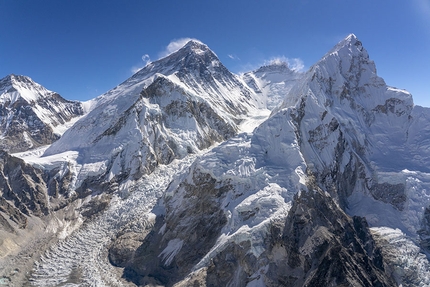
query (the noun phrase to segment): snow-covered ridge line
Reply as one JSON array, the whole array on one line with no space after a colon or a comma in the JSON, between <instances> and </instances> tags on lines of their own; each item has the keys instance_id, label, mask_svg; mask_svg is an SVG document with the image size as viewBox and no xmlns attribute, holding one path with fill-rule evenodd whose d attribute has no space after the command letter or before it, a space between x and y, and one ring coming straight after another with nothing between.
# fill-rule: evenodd
<instances>
[{"instance_id":1,"label":"snow-covered ridge line","mask_svg":"<svg viewBox=\"0 0 430 287\"><path fill-rule=\"evenodd\" d=\"M50 144L59 138L76 120L76 118L82 116L84 112L80 102L64 100L59 94L48 90L28 77L24 76L10 75L0 80L0 133L3 140L0 144L0 148L13 152L20 152L45 145Z\"/></svg>"},{"instance_id":2,"label":"snow-covered ridge line","mask_svg":"<svg viewBox=\"0 0 430 287\"><path fill-rule=\"evenodd\" d=\"M61 239L34 266L31 283L36 286L50 286L79 284L103 286L132 285L197 286L293 286L370 285L386 286L403 285L425 286L430 268L428 257L430 242L430 110L413 105L412 97L408 92L389 87L377 74L375 65L360 41L352 33L332 49L304 74L295 73L283 65L270 65L238 77L227 70L205 44L192 41L167 57L151 63L114 89L85 105L90 112L64 133L63 137L44 152L24 153L19 155L39 168L38 173L59 169L56 179L68 174L72 190L69 196L76 196L76 225L67 226L58 235ZM47 231L60 232L60 219L47 226ZM81 226L84 216L88 220Z\"/></svg>"}]
</instances>

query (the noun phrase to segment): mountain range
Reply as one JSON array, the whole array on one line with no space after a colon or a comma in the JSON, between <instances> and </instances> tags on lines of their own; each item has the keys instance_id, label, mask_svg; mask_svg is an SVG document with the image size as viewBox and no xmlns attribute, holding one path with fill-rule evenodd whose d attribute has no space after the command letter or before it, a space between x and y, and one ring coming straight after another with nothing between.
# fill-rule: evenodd
<instances>
[{"instance_id":1,"label":"mountain range","mask_svg":"<svg viewBox=\"0 0 430 287\"><path fill-rule=\"evenodd\" d=\"M68 101L24 76L10 75L0 80L0 188L0 283L12 286L378 286L430 286L430 170L430 109L414 105L412 95L406 91L389 86L377 75L376 66L357 37L351 34L336 45L305 73L293 72L286 63L273 62L256 70L239 75L230 72L205 44L193 39L180 49L164 58L148 64L130 78L99 97L83 103Z\"/></svg>"}]
</instances>

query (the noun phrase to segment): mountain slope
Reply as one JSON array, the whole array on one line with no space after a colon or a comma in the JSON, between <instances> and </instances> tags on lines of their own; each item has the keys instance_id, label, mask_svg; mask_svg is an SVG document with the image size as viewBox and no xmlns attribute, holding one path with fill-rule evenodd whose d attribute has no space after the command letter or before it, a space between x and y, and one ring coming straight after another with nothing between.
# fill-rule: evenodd
<instances>
[{"instance_id":1,"label":"mountain slope","mask_svg":"<svg viewBox=\"0 0 430 287\"><path fill-rule=\"evenodd\" d=\"M249 115L264 110L264 105L260 103L257 95L243 83L241 79L227 70L207 46L199 42L191 41L178 51L165 58L150 64L114 89L88 103L90 112L79 120L45 151L44 149L15 154L36 168L42 174L46 176L38 182L43 188L39 190L44 195L47 214L40 215L29 212L27 219L38 220L40 229L33 234L30 229L25 229L22 233L35 238L46 237L55 241L56 237L65 237L84 222L83 230L93 220L105 212L110 208L127 208L116 205L117 201L123 202L133 191L139 189L143 180L151 176L153 172L164 170L165 165L173 165L179 159L188 160L189 156L234 136ZM139 200L152 207L154 202L162 193L146 190L144 194L138 194ZM92 229L86 236L100 243L107 239L97 237ZM115 226L105 225L105 231L114 234L118 231ZM107 223L113 220L121 220L122 216L107 219ZM58 187L57 192L52 192L47 187ZM159 179L168 185L167 178ZM14 250L7 254L13 254L19 251ZM26 244L21 248L27 250ZM151 201L149 193L153 194Z\"/></svg>"},{"instance_id":2,"label":"mountain slope","mask_svg":"<svg viewBox=\"0 0 430 287\"><path fill-rule=\"evenodd\" d=\"M149 64L119 86L96 99L92 111L65 133L61 139L46 150L45 157L71 150L79 151L78 163L85 165L95 173L107 177L108 180L131 177L136 178L153 171L158 164L167 164L176 158L182 158L188 154L208 147L214 143L227 139L238 131L238 126L250 113L258 111L261 105L256 95L236 76L228 71L220 62L214 53L205 45L196 41L190 41L181 49L165 58Z\"/></svg>"},{"instance_id":3,"label":"mountain slope","mask_svg":"<svg viewBox=\"0 0 430 287\"><path fill-rule=\"evenodd\" d=\"M83 114L83 109L81 103L66 100L56 93L48 90L42 86L36 83L29 78L24 76L10 75L0 80L0 125L1 139L0 148L5 149L11 152L19 152L45 145L50 144L59 138L63 132L62 125Z\"/></svg>"},{"instance_id":4,"label":"mountain slope","mask_svg":"<svg viewBox=\"0 0 430 287\"><path fill-rule=\"evenodd\" d=\"M257 70L245 73L241 76L248 86L252 88L265 102L268 109L272 110L280 104L281 104L287 94L297 81L299 81L303 74L295 71L291 70L286 62L273 61L267 65L261 67Z\"/></svg>"},{"instance_id":5,"label":"mountain slope","mask_svg":"<svg viewBox=\"0 0 430 287\"><path fill-rule=\"evenodd\" d=\"M191 41L176 53L148 65L116 88L94 100L91 112L79 121L45 152L43 157L21 156L33 165L35 175L29 185L47 171L58 181L52 186L64 186L55 202L49 197L48 205L70 199L66 208L57 211L55 219L46 224L46 232L61 234L61 240L36 261L30 275L33 286L83 285L120 286L429 286L430 263L427 256L430 243L430 175L427 169L429 143L430 109L414 106L410 93L389 86L377 75L375 65L358 39L352 34L339 43L305 73L294 79L294 85L287 84L290 72L283 67L266 67L248 74L243 80L229 72L203 43ZM273 106L279 100L267 101L265 97L279 97L286 92L283 102L274 109L269 118L254 128L238 133L248 123L259 123L268 103ZM31 168L22 161L9 157L0 179L5 182L13 178L11 170ZM15 271L8 267L6 274L12 278Z\"/></svg>"},{"instance_id":6,"label":"mountain slope","mask_svg":"<svg viewBox=\"0 0 430 287\"><path fill-rule=\"evenodd\" d=\"M419 147L426 146L428 136L419 134L416 129L428 125L428 110L414 106L409 93L388 86L377 76L375 66L360 42L354 35L350 35L338 44L313 66L291 90L280 107L250 135L242 134L229 140L196 161L191 168L189 174L172 183L164 198L165 213L159 216L161 223L154 226L140 247L121 263L125 268L124 275L136 284L156 284L182 286L314 286L318 285L393 286L414 282L421 286L428 284L429 261L419 247L428 248L428 234L429 179L426 165L427 149L417 157ZM388 242L394 242L410 250L393 250ZM156 254L145 256L150 250ZM411 271L403 274L401 268ZM405 243L397 243L400 237ZM398 228L397 232L386 232Z\"/></svg>"}]
</instances>

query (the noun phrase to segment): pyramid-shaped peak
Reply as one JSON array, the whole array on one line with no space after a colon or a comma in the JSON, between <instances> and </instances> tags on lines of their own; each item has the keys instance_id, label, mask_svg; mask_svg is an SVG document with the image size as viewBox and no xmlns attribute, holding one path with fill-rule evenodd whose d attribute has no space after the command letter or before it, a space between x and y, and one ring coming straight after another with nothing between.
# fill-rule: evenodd
<instances>
[{"instance_id":1,"label":"pyramid-shaped peak","mask_svg":"<svg viewBox=\"0 0 430 287\"><path fill-rule=\"evenodd\" d=\"M188 41L184 46L185 47L195 48L199 47L198 48L202 47L205 48L209 48L204 43L200 41L195 39L192 39Z\"/></svg>"},{"instance_id":2,"label":"pyramid-shaped peak","mask_svg":"<svg viewBox=\"0 0 430 287\"><path fill-rule=\"evenodd\" d=\"M348 54L352 53L354 54L364 52L367 54L364 49L362 45L362 42L353 34L349 34L349 35L338 43L328 54L333 54L331 53L339 52L343 50L347 51Z\"/></svg>"},{"instance_id":3,"label":"pyramid-shaped peak","mask_svg":"<svg viewBox=\"0 0 430 287\"><path fill-rule=\"evenodd\" d=\"M351 42L352 41L358 41L358 39L355 34L352 33L350 34L343 40Z\"/></svg>"},{"instance_id":4,"label":"pyramid-shaped peak","mask_svg":"<svg viewBox=\"0 0 430 287\"><path fill-rule=\"evenodd\" d=\"M338 45L342 47L343 46L361 46L362 44L360 40L353 34L349 34L346 38L341 41L340 41Z\"/></svg>"},{"instance_id":5,"label":"pyramid-shaped peak","mask_svg":"<svg viewBox=\"0 0 430 287\"><path fill-rule=\"evenodd\" d=\"M189 41L188 41L184 46L177 51L180 53L184 53L182 52L188 53L201 54L205 53L209 51L209 52L213 53L207 45L197 40L193 39Z\"/></svg>"}]
</instances>

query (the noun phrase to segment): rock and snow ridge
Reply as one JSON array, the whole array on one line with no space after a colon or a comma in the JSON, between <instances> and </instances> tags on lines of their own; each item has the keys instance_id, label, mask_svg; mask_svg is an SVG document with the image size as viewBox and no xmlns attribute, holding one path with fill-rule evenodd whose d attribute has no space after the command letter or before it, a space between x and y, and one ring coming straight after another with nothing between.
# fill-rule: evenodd
<instances>
[{"instance_id":1,"label":"rock and snow ridge","mask_svg":"<svg viewBox=\"0 0 430 287\"><path fill-rule=\"evenodd\" d=\"M299 79L300 79L303 74L299 72L291 70L286 62L274 61L261 67L254 71L248 72L241 75L242 79L265 101L268 109L272 110L276 107L283 101L285 96Z\"/></svg>"},{"instance_id":2,"label":"rock and snow ridge","mask_svg":"<svg viewBox=\"0 0 430 287\"><path fill-rule=\"evenodd\" d=\"M50 144L58 139L72 121L83 114L83 109L81 103L77 102L68 101L64 99L58 94L47 89L25 76L10 75L0 80L0 121L1 141L0 148L8 150L12 152L18 152Z\"/></svg>"},{"instance_id":3,"label":"rock and snow ridge","mask_svg":"<svg viewBox=\"0 0 430 287\"><path fill-rule=\"evenodd\" d=\"M429 180L425 165L419 163L427 158L425 150L420 157L408 157L425 144L428 137L417 136L416 128L424 126L429 111L414 107L410 93L386 86L383 80L377 76L375 66L360 42L354 35L350 35L331 50L294 85L280 107L251 134L242 134L225 142L197 160L188 174L172 183L164 198L165 213L158 219L163 221L151 230L157 237L145 238L141 249L137 249L124 264L125 276L137 284L154 284L184 286L192 284L226 286L294 286L351 284L355 286L427 286L430 264L425 255L429 236ZM399 245L409 250L395 250L385 245L404 237ZM151 250L158 252L150 257L143 255ZM349 267L342 272L336 272L335 268L343 268L344 264ZM410 272L401 273L403 263Z\"/></svg>"},{"instance_id":4,"label":"rock and snow ridge","mask_svg":"<svg viewBox=\"0 0 430 287\"><path fill-rule=\"evenodd\" d=\"M112 90L94 100L92 110L65 133L61 139L52 145L45 151L44 156L51 156L73 150L79 153L77 160L84 168L93 169L95 175L105 176L109 181L131 177L136 178L153 171L158 164L167 164L176 158L182 158L188 154L208 147L214 143L223 141L237 133L239 126L250 113L256 113L265 108L255 93L242 82L240 78L228 71L206 45L196 41L190 41L182 48L163 59L150 63L130 78Z\"/></svg>"},{"instance_id":5,"label":"rock and snow ridge","mask_svg":"<svg viewBox=\"0 0 430 287\"><path fill-rule=\"evenodd\" d=\"M161 60L151 63L116 88L99 97L83 104L87 113L68 130L64 134L60 140L47 148L15 154L34 166L41 179L37 182L47 188L37 188L40 196L44 198L43 205L45 213L43 220L31 225L31 229L20 232L21 236L30 238L46 229L46 234L58 233L60 237L64 237L97 214L107 208L111 199L111 193L126 197L138 180L174 161L195 153L235 135L242 126L249 129L269 114L264 105L250 88L237 76L228 71L219 61L215 54L204 44L192 40L183 48ZM22 203L8 198L10 205L18 208ZM5 254L12 254L17 250L5 246ZM18 194L17 185L13 185L9 194ZM257 118L247 123L249 114L256 114ZM4 183L7 182L9 169L5 169ZM147 191L138 198L146 201ZM31 186L35 183L30 179L27 185ZM38 216L30 211L27 216ZM20 161L12 156L11 161Z\"/></svg>"},{"instance_id":6,"label":"rock and snow ridge","mask_svg":"<svg viewBox=\"0 0 430 287\"><path fill-rule=\"evenodd\" d=\"M307 72L296 79L294 85L288 86L288 69L270 74L265 67L250 74L242 80L228 72L204 44L194 40L172 55L150 64L115 89L94 100L92 111L45 152L46 157L32 160L40 166L53 166L49 162L69 155L70 165L83 174L94 174L92 181L73 183L90 189L108 179L114 188L105 212L96 213L79 230L56 245L37 262L32 274L32 285L37 286L84 284L104 286L156 284L174 286L323 286L347 284L357 286L428 286L429 261L425 254L430 242L429 174L427 170L430 109L414 106L410 93L386 86L359 40L352 34L338 44ZM255 130L234 135L243 124L239 122L264 110L267 93L287 92L282 103ZM148 162L148 157L157 159L142 172L140 163ZM123 276L131 282L120 280L122 270L108 264L108 247L110 262L124 270ZM67 143L78 136L85 136L85 141ZM87 202L93 195L84 192L82 201ZM221 141L225 142L206 151L201 150ZM124 174L131 175L128 181L117 180ZM97 117L101 117L105 126L97 127ZM256 85L249 88L245 85L252 79ZM178 176L174 172L177 165L181 166ZM88 213L83 205L75 208ZM131 144L146 139L143 145ZM98 178L101 169L106 178ZM257 123L261 118L248 121ZM389 243L400 247L395 249Z\"/></svg>"}]
</instances>

